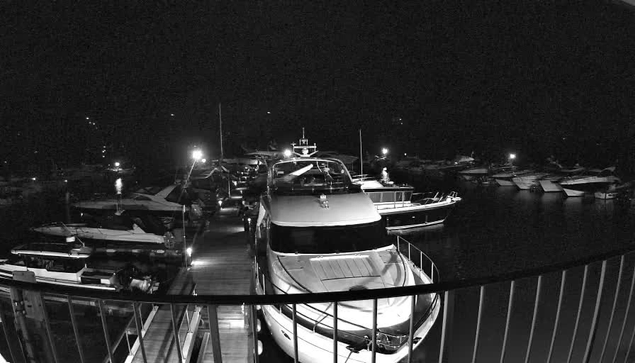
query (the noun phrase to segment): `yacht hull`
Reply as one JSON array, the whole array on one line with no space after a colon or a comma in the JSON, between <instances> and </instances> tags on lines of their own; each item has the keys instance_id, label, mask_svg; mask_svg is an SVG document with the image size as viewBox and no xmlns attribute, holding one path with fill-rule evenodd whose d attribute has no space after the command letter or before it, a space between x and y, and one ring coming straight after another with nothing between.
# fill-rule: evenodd
<instances>
[{"instance_id":1,"label":"yacht hull","mask_svg":"<svg viewBox=\"0 0 635 363\"><path fill-rule=\"evenodd\" d=\"M303 363L312 363L333 362L333 339L320 334L296 323L299 361ZM265 322L273 338L281 349L290 357L294 357L293 326L293 320L272 306L267 305L262 307ZM360 363L372 362L372 350L363 349L355 353L347 349L348 344L337 342L337 362ZM414 343L413 350L421 344L433 325L439 313L441 303L437 302L431 312L430 316L413 334ZM392 354L376 353L376 362L381 363L398 362L408 354L409 349L407 343Z\"/></svg>"},{"instance_id":2,"label":"yacht hull","mask_svg":"<svg viewBox=\"0 0 635 363\"><path fill-rule=\"evenodd\" d=\"M540 180L539 183L544 192L548 193L555 192L562 192L563 190L562 186L550 180Z\"/></svg>"},{"instance_id":3,"label":"yacht hull","mask_svg":"<svg viewBox=\"0 0 635 363\"><path fill-rule=\"evenodd\" d=\"M512 181L507 179L502 179L498 178L494 180L501 186L510 187L517 185Z\"/></svg>"},{"instance_id":4,"label":"yacht hull","mask_svg":"<svg viewBox=\"0 0 635 363\"><path fill-rule=\"evenodd\" d=\"M585 191L583 190L579 190L567 188L562 187L563 190L567 196L568 197L582 197L585 195Z\"/></svg>"},{"instance_id":5,"label":"yacht hull","mask_svg":"<svg viewBox=\"0 0 635 363\"><path fill-rule=\"evenodd\" d=\"M386 230L400 230L412 228L416 228L444 223L445 219L449 216L457 200L449 200L426 205L424 204L413 203L407 206L399 207L389 207L376 205L379 213L386 222Z\"/></svg>"}]
</instances>

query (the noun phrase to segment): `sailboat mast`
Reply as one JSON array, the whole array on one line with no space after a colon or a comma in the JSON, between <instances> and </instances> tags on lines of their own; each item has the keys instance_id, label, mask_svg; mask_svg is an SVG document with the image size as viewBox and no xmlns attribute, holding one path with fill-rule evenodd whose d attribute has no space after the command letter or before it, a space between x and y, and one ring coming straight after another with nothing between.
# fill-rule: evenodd
<instances>
[{"instance_id":1,"label":"sailboat mast","mask_svg":"<svg viewBox=\"0 0 635 363\"><path fill-rule=\"evenodd\" d=\"M223 147L223 143L222 124L222 117L221 108L221 104L220 101L218 106L219 122L219 127L220 147L220 153L219 164L221 164L224 156Z\"/></svg>"},{"instance_id":2,"label":"sailboat mast","mask_svg":"<svg viewBox=\"0 0 635 363\"><path fill-rule=\"evenodd\" d=\"M360 175L363 175L363 163L362 138L362 131L363 130L359 129L359 139L360 161Z\"/></svg>"}]
</instances>

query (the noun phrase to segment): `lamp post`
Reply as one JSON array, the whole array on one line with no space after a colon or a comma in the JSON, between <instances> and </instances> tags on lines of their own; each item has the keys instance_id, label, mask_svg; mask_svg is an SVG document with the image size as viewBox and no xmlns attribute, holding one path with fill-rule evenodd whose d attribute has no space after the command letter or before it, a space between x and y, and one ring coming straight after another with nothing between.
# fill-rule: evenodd
<instances>
[{"instance_id":1,"label":"lamp post","mask_svg":"<svg viewBox=\"0 0 635 363\"><path fill-rule=\"evenodd\" d=\"M197 161L201 160L203 155L201 150L197 149L195 149L194 151L193 149L192 156L193 162L189 172L186 179L186 186L189 182L189 180L193 171L193 167L194 168Z\"/></svg>"},{"instance_id":2,"label":"lamp post","mask_svg":"<svg viewBox=\"0 0 635 363\"><path fill-rule=\"evenodd\" d=\"M513 161L515 160L516 156L516 154L514 153L510 153L508 157L508 161L511 167L513 168Z\"/></svg>"}]
</instances>

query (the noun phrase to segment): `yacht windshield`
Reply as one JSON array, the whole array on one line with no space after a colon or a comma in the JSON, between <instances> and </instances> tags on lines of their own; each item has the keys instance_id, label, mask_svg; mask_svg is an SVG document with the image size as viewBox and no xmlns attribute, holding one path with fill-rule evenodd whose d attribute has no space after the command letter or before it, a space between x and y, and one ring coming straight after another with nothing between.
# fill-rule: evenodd
<instances>
[{"instance_id":1,"label":"yacht windshield","mask_svg":"<svg viewBox=\"0 0 635 363\"><path fill-rule=\"evenodd\" d=\"M311 159L307 160L301 160L285 161L274 165L272 173L273 185L277 192L327 190L340 189L349 187L352 183L349 175L346 169L342 163L334 160L318 159Z\"/></svg>"},{"instance_id":2,"label":"yacht windshield","mask_svg":"<svg viewBox=\"0 0 635 363\"><path fill-rule=\"evenodd\" d=\"M391 243L387 236L385 228L381 222L374 222L369 224L326 227L283 227L273 224L271 226L271 248L275 251L285 253L316 254L325 254L340 253L371 250L391 245Z\"/></svg>"}]
</instances>

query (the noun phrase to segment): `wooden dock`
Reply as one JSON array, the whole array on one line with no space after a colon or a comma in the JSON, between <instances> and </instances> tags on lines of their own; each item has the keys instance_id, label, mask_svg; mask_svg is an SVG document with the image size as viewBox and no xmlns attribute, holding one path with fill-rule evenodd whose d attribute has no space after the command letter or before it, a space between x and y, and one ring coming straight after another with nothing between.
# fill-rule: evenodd
<instances>
[{"instance_id":1,"label":"wooden dock","mask_svg":"<svg viewBox=\"0 0 635 363\"><path fill-rule=\"evenodd\" d=\"M253 361L253 345L248 308L241 306L179 306L172 311L167 304L157 309L152 317L144 323L143 345L145 349L145 361L149 363L179 362L179 355L174 336L173 325L177 326L179 344L182 348L181 358L183 362L189 362L196 336L204 337L197 358L197 362L217 362L241 363ZM242 221L234 215L217 214L194 237L192 247L192 262L190 268L182 268L173 281L168 294L195 294L199 295L232 294L246 295L251 293L252 264ZM134 356L130 356L127 362L144 362L142 349L136 349ZM209 309L217 315L218 327L209 326ZM213 337L216 327L220 336L220 344L213 344ZM214 350L220 350L220 355Z\"/></svg>"}]
</instances>

